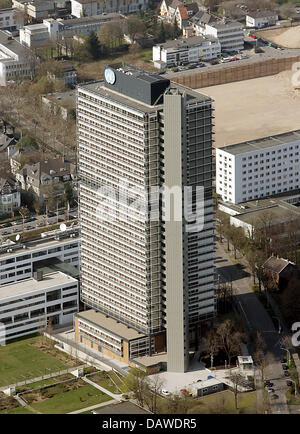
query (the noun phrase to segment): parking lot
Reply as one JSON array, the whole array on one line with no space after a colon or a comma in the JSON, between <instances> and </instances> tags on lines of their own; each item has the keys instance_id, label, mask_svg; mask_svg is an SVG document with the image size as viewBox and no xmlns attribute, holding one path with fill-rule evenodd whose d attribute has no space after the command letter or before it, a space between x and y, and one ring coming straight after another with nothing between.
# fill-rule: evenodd
<instances>
[{"instance_id":1,"label":"parking lot","mask_svg":"<svg viewBox=\"0 0 300 434\"><path fill-rule=\"evenodd\" d=\"M28 231L47 226L52 225L63 222L69 220L73 220L78 217L78 213L77 209L73 209L68 213L63 210L58 211L58 213L50 212L46 215L40 215L24 218L24 231ZM20 219L0 225L0 236L6 236L21 233L23 232L23 220L20 216Z\"/></svg>"}]
</instances>

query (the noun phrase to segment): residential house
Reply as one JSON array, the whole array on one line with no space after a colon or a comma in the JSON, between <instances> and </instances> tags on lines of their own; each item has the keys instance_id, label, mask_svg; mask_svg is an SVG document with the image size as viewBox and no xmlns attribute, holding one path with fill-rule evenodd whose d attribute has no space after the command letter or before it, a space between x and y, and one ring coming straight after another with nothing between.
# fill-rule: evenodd
<instances>
[{"instance_id":1,"label":"residential house","mask_svg":"<svg viewBox=\"0 0 300 434\"><path fill-rule=\"evenodd\" d=\"M55 184L57 188L57 196L61 196L64 191L64 184L68 182L72 182L76 180L76 167L74 163L67 161L63 158L52 158L44 161L40 161L34 164L25 164L23 168L16 173L16 178L20 183L23 190L32 192L40 202L48 201L49 193L47 186Z\"/></svg>"},{"instance_id":2,"label":"residential house","mask_svg":"<svg viewBox=\"0 0 300 434\"><path fill-rule=\"evenodd\" d=\"M272 256L263 264L262 269L264 278L269 282L269 289L279 290L283 290L291 279L294 278L300 279L300 271L298 267L294 263L282 258Z\"/></svg>"},{"instance_id":3,"label":"residential house","mask_svg":"<svg viewBox=\"0 0 300 434\"><path fill-rule=\"evenodd\" d=\"M60 64L61 70L59 73L49 72L47 74L48 78L52 79L53 80L58 79L63 80L66 87L71 87L71 88L75 86L77 79L77 72L75 68L71 62L66 61L62 61L58 63Z\"/></svg>"},{"instance_id":4,"label":"residential house","mask_svg":"<svg viewBox=\"0 0 300 434\"><path fill-rule=\"evenodd\" d=\"M21 193L19 185L17 181L12 176L8 176L4 178L0 178L0 215L5 214L11 213L15 210L21 206Z\"/></svg>"},{"instance_id":5,"label":"residential house","mask_svg":"<svg viewBox=\"0 0 300 434\"><path fill-rule=\"evenodd\" d=\"M264 10L265 11L260 11L248 12L246 16L246 27L255 28L260 28L269 26L276 25L276 24L278 20L278 16L277 12Z\"/></svg>"}]
</instances>

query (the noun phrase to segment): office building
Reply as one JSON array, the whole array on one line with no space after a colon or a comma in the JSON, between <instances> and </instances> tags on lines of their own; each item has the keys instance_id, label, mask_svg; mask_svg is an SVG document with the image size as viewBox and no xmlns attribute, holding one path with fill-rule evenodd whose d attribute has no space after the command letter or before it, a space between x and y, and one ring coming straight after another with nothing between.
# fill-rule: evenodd
<instances>
[{"instance_id":1,"label":"office building","mask_svg":"<svg viewBox=\"0 0 300 434\"><path fill-rule=\"evenodd\" d=\"M30 334L38 332L50 322L54 327L58 325L64 325L72 323L74 313L78 311L79 300L78 293L78 280L68 275L58 271L44 274L42 272L38 273L32 278L28 278L21 281L1 285L0 290L0 323L5 326L5 342Z\"/></svg>"},{"instance_id":2,"label":"office building","mask_svg":"<svg viewBox=\"0 0 300 434\"><path fill-rule=\"evenodd\" d=\"M237 22L232 22L224 20L220 21L210 22L204 25L195 25L196 35L210 36L218 39L221 45L222 52L240 51L244 49L244 38L243 25Z\"/></svg>"},{"instance_id":3,"label":"office building","mask_svg":"<svg viewBox=\"0 0 300 434\"><path fill-rule=\"evenodd\" d=\"M112 0L109 2L97 0L71 0L71 14L78 18L85 16L86 17L106 13L136 13L141 9L145 9L148 5L148 0L123 0L123 2L119 2L118 0Z\"/></svg>"},{"instance_id":4,"label":"office building","mask_svg":"<svg viewBox=\"0 0 300 434\"><path fill-rule=\"evenodd\" d=\"M50 262L55 263L57 268L61 264L67 264L77 268L79 267L80 255L80 240L77 227L70 227L64 232L57 230L42 233L40 238L35 240L24 242L15 242L11 241L2 244L0 248L0 294L2 285L33 277L35 271L42 265Z\"/></svg>"},{"instance_id":5,"label":"office building","mask_svg":"<svg viewBox=\"0 0 300 434\"><path fill-rule=\"evenodd\" d=\"M212 37L206 37L199 36L177 40L172 40L162 44L158 44L153 47L153 62L155 67L159 68L163 68L190 63L210 60L217 57L221 54L221 46L219 40Z\"/></svg>"},{"instance_id":6,"label":"office building","mask_svg":"<svg viewBox=\"0 0 300 434\"><path fill-rule=\"evenodd\" d=\"M235 144L216 149L216 192L221 196L224 201L228 201L235 204L246 201L258 199L281 193L289 192L300 188L300 166L299 162L300 140L300 130L296 130L276 135Z\"/></svg>"},{"instance_id":7,"label":"office building","mask_svg":"<svg viewBox=\"0 0 300 434\"><path fill-rule=\"evenodd\" d=\"M77 339L84 339L100 351L104 350L112 356L134 364L135 358L154 355L167 349L168 371L183 372L188 369L189 350L198 345L200 323L215 316L214 269L214 204L212 194L212 99L155 74L150 74L127 65L119 64L105 68L105 81L79 86L77 107L80 186L80 214L82 245L82 285L81 300L95 311L85 317L82 313L77 314ZM152 192L162 186L178 190L169 219L169 202L168 193L160 197L163 207ZM204 197L200 208L195 186L202 186ZM183 203L187 203L187 210L196 212L194 218L186 217ZM90 327L89 331L78 326L82 322ZM186 187L194 188L189 198Z\"/></svg>"},{"instance_id":8,"label":"office building","mask_svg":"<svg viewBox=\"0 0 300 434\"><path fill-rule=\"evenodd\" d=\"M0 30L5 30L12 31L17 30L24 25L24 17L22 13L16 9L14 8L6 8L4 9L0 9Z\"/></svg>"},{"instance_id":9,"label":"office building","mask_svg":"<svg viewBox=\"0 0 300 434\"><path fill-rule=\"evenodd\" d=\"M12 81L18 78L25 77L31 77L34 73L38 64L38 60L34 54L27 48L22 45L6 31L0 31L0 86L6 86L8 81Z\"/></svg>"}]
</instances>

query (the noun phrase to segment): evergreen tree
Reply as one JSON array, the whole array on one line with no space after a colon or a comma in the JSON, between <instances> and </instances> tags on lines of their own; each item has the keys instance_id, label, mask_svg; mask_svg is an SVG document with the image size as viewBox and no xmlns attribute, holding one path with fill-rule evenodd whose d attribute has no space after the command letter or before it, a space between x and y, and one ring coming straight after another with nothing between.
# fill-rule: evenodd
<instances>
[{"instance_id":1,"label":"evergreen tree","mask_svg":"<svg viewBox=\"0 0 300 434\"><path fill-rule=\"evenodd\" d=\"M163 22L161 22L161 23L157 39L158 43L162 43L166 42L166 34Z\"/></svg>"},{"instance_id":2,"label":"evergreen tree","mask_svg":"<svg viewBox=\"0 0 300 434\"><path fill-rule=\"evenodd\" d=\"M85 45L86 50L90 55L93 60L98 60L100 56L100 44L97 36L94 31L91 31L89 35L86 40Z\"/></svg>"},{"instance_id":3,"label":"evergreen tree","mask_svg":"<svg viewBox=\"0 0 300 434\"><path fill-rule=\"evenodd\" d=\"M173 38L175 39L182 35L182 31L179 27L176 19L174 19L173 28Z\"/></svg>"}]
</instances>

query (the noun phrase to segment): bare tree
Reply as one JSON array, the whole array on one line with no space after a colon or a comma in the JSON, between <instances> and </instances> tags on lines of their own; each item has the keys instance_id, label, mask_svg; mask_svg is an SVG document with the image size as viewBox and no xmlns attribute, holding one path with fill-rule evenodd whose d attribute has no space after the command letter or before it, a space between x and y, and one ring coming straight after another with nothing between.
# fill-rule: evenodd
<instances>
[{"instance_id":1,"label":"bare tree","mask_svg":"<svg viewBox=\"0 0 300 434\"><path fill-rule=\"evenodd\" d=\"M243 334L235 329L233 322L229 318L219 325L217 332L218 339L221 350L222 348L226 354L228 361L229 366L231 365L231 361L233 356L238 353L240 349L240 345L242 342Z\"/></svg>"},{"instance_id":2,"label":"bare tree","mask_svg":"<svg viewBox=\"0 0 300 434\"><path fill-rule=\"evenodd\" d=\"M214 357L218 352L220 348L220 343L217 335L215 330L214 329L210 329L208 333L206 339L211 360L211 368L212 370L213 366Z\"/></svg>"}]
</instances>

